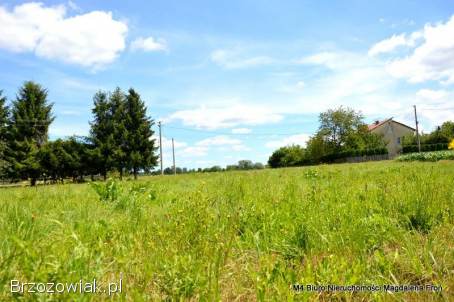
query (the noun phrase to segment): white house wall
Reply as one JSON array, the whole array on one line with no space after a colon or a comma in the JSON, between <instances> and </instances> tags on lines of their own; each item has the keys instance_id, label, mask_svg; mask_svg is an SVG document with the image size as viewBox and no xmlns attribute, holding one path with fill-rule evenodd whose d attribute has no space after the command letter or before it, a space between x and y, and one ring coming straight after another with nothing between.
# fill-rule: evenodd
<instances>
[{"instance_id":1,"label":"white house wall","mask_svg":"<svg viewBox=\"0 0 454 302\"><path fill-rule=\"evenodd\" d=\"M393 121L389 121L373 129L371 132L382 136L387 146L388 151L390 156L394 157L401 152L402 148L402 142L404 136L414 135L414 131L407 127Z\"/></svg>"}]
</instances>

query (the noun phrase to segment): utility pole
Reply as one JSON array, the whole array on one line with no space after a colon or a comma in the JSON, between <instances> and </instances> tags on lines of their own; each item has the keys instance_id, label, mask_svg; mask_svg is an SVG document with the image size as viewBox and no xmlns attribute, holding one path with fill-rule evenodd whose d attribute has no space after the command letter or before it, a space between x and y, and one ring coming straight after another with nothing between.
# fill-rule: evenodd
<instances>
[{"instance_id":1,"label":"utility pole","mask_svg":"<svg viewBox=\"0 0 454 302\"><path fill-rule=\"evenodd\" d=\"M420 142L419 129L418 125L419 123L417 117L416 105L413 106L414 108L415 121L416 127L416 132L418 147L418 152L421 152L421 146Z\"/></svg>"},{"instance_id":2,"label":"utility pole","mask_svg":"<svg viewBox=\"0 0 454 302\"><path fill-rule=\"evenodd\" d=\"M163 161L162 146L162 142L161 125L161 121L158 122L159 132L159 139L160 155L160 165L161 175L163 175Z\"/></svg>"},{"instance_id":3,"label":"utility pole","mask_svg":"<svg viewBox=\"0 0 454 302\"><path fill-rule=\"evenodd\" d=\"M174 140L172 137L172 145L173 161L173 169L174 175L176 175L176 171L175 158L174 144Z\"/></svg>"}]
</instances>

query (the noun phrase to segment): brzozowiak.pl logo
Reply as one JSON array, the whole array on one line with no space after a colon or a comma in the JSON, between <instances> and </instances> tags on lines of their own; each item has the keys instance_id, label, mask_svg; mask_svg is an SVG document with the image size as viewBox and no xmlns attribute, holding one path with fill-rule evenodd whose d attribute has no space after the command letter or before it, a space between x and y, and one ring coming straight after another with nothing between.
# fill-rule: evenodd
<instances>
[{"instance_id":1,"label":"brzozowiak.pl logo","mask_svg":"<svg viewBox=\"0 0 454 302\"><path fill-rule=\"evenodd\" d=\"M89 281L81 279L77 282L23 282L14 279L10 281L10 291L13 295L16 294L66 294L76 293L83 294L106 294L110 296L117 294L121 294L123 290L123 283L122 276L120 273L120 278L114 282L110 282L102 283L96 280L95 278Z\"/></svg>"}]
</instances>

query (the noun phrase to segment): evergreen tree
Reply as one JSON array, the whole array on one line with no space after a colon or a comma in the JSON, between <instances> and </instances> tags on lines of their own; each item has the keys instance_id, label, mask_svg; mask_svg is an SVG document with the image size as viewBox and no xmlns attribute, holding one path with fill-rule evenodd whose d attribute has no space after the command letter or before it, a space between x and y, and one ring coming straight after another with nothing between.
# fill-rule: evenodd
<instances>
[{"instance_id":1,"label":"evergreen tree","mask_svg":"<svg viewBox=\"0 0 454 302\"><path fill-rule=\"evenodd\" d=\"M94 148L92 152L93 160L96 165L96 169L102 174L105 181L107 177L107 172L111 170L114 165L114 158L115 144L113 130L112 114L110 102L109 102L107 93L100 91L94 95L94 108L91 110L94 116L94 120L90 123L91 127L90 136Z\"/></svg>"},{"instance_id":2,"label":"evergreen tree","mask_svg":"<svg viewBox=\"0 0 454 302\"><path fill-rule=\"evenodd\" d=\"M45 183L49 180L52 182L56 182L59 177L59 162L57 157L54 151L54 142L48 142L39 150L38 155L39 160L41 168L43 173L44 183Z\"/></svg>"},{"instance_id":3,"label":"evergreen tree","mask_svg":"<svg viewBox=\"0 0 454 302\"><path fill-rule=\"evenodd\" d=\"M11 117L8 123L7 132L9 146L6 157L11 165L9 170L11 175L17 179L30 179L32 187L41 174L41 172L38 155L39 151L47 141L48 137L48 129L54 118L51 112L52 108L52 104L48 103L47 97L48 91L35 82L27 81L19 90L16 99L12 104Z\"/></svg>"},{"instance_id":4,"label":"evergreen tree","mask_svg":"<svg viewBox=\"0 0 454 302\"><path fill-rule=\"evenodd\" d=\"M125 122L127 118L126 109L126 97L124 93L117 87L111 95L110 94L109 102L111 114L111 123L114 142L113 149L113 163L114 167L118 170L120 175L120 179L122 179L124 171L127 165L127 154L126 156L128 142L127 139L127 132Z\"/></svg>"},{"instance_id":5,"label":"evergreen tree","mask_svg":"<svg viewBox=\"0 0 454 302\"><path fill-rule=\"evenodd\" d=\"M89 174L93 171L88 167L92 162L89 157L87 144L83 138L73 136L68 139L63 140L58 138L56 141L46 143L39 151L39 159L45 182L48 180L55 182L59 180L63 182L65 178L71 177L74 182L83 181L84 176Z\"/></svg>"},{"instance_id":6,"label":"evergreen tree","mask_svg":"<svg viewBox=\"0 0 454 302\"><path fill-rule=\"evenodd\" d=\"M78 136L73 138L80 144L79 154L81 163L80 170L82 175L90 175L92 181L94 181L94 175L98 173L97 166L96 167L95 147L91 141L90 137Z\"/></svg>"},{"instance_id":7,"label":"evergreen tree","mask_svg":"<svg viewBox=\"0 0 454 302\"><path fill-rule=\"evenodd\" d=\"M0 89L0 177L4 177L4 172L6 171L7 163L5 159L5 155L7 146L7 124L9 116L8 108L6 105L6 97L2 96L2 92Z\"/></svg>"},{"instance_id":8,"label":"evergreen tree","mask_svg":"<svg viewBox=\"0 0 454 302\"><path fill-rule=\"evenodd\" d=\"M125 125L127 137L127 142L125 150L127 161L127 166L133 173L135 179L137 179L137 174L140 169L148 170L156 165L158 157L155 154L156 147L155 143L155 139L151 139L155 131L152 130L153 120L147 117L146 113L147 109L139 94L135 90L131 88L128 92L126 99L126 112Z\"/></svg>"},{"instance_id":9,"label":"evergreen tree","mask_svg":"<svg viewBox=\"0 0 454 302\"><path fill-rule=\"evenodd\" d=\"M84 175L88 174L86 170L87 170L86 164L84 161L86 153L86 146L84 142L79 138L74 135L67 140L64 141L64 148L69 155L70 159L68 167L68 173L72 178L74 182L83 182Z\"/></svg>"}]
</instances>

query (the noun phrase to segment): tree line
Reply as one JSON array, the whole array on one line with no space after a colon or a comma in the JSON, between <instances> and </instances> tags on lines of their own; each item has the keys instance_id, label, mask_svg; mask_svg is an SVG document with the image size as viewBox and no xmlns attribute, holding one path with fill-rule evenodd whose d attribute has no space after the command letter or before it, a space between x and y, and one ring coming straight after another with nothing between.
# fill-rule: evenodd
<instances>
[{"instance_id":1,"label":"tree line","mask_svg":"<svg viewBox=\"0 0 454 302\"><path fill-rule=\"evenodd\" d=\"M362 155L383 154L387 153L386 146L380 136L369 132L367 124L364 121L364 116L350 108L341 107L335 109L331 109L324 112L319 115L319 121L320 125L317 131L308 141L305 148L299 145L286 146L275 150L269 158L268 165L273 168L320 164L321 163L329 163L343 157L358 155Z\"/></svg>"},{"instance_id":2,"label":"tree line","mask_svg":"<svg viewBox=\"0 0 454 302\"><path fill-rule=\"evenodd\" d=\"M48 91L40 85L31 81L27 81L19 89L14 99L8 107L6 98L0 90L0 178L14 182L25 180L30 180L30 184L34 186L39 179L52 182L62 181L66 178L71 178L75 181L81 181L89 174L93 180L95 175L101 175L105 180L109 172L118 171L121 179L126 172L137 178L139 171L149 171L157 164L156 147L152 128L154 121L147 116L147 109L139 94L132 88L125 93L118 87L113 92L98 91L93 98L93 118L90 124L90 133L87 137L73 136L66 139L48 140L48 130L55 118L52 113L53 104L48 101Z\"/></svg>"},{"instance_id":3,"label":"tree line","mask_svg":"<svg viewBox=\"0 0 454 302\"><path fill-rule=\"evenodd\" d=\"M262 163L258 162L255 163L250 160L241 160L236 164L228 165L224 168L218 165L213 166L204 168L192 168L192 169L177 167L175 169L176 174L196 173L215 172L233 171L248 170L254 170L263 169L266 167ZM174 174L174 171L172 167L167 167L163 170L163 174L170 175ZM150 174L154 175L158 175L162 172L158 171L155 171Z\"/></svg>"},{"instance_id":4,"label":"tree line","mask_svg":"<svg viewBox=\"0 0 454 302\"><path fill-rule=\"evenodd\" d=\"M444 150L448 149L448 145L454 138L454 121L445 121L441 126L437 126L432 132L426 133L421 133L420 137L421 149L422 152L429 151L433 151ZM419 149L416 136L405 136L402 142L403 148L403 153L407 153L418 152Z\"/></svg>"},{"instance_id":5,"label":"tree line","mask_svg":"<svg viewBox=\"0 0 454 302\"><path fill-rule=\"evenodd\" d=\"M324 112L319 115L319 121L320 125L316 133L308 141L305 148L298 145L286 146L274 151L268 160L268 164L271 168L309 165L313 165L323 163L330 163L343 158L355 156L387 154L386 144L381 136L370 132L362 114L350 108L341 107L335 109L331 109ZM444 150L448 149L448 145L454 138L454 122L447 121L430 133L423 133L420 135L421 147L421 151L427 151ZM417 139L415 135L404 136L402 143L403 153L414 152L418 152Z\"/></svg>"}]
</instances>

